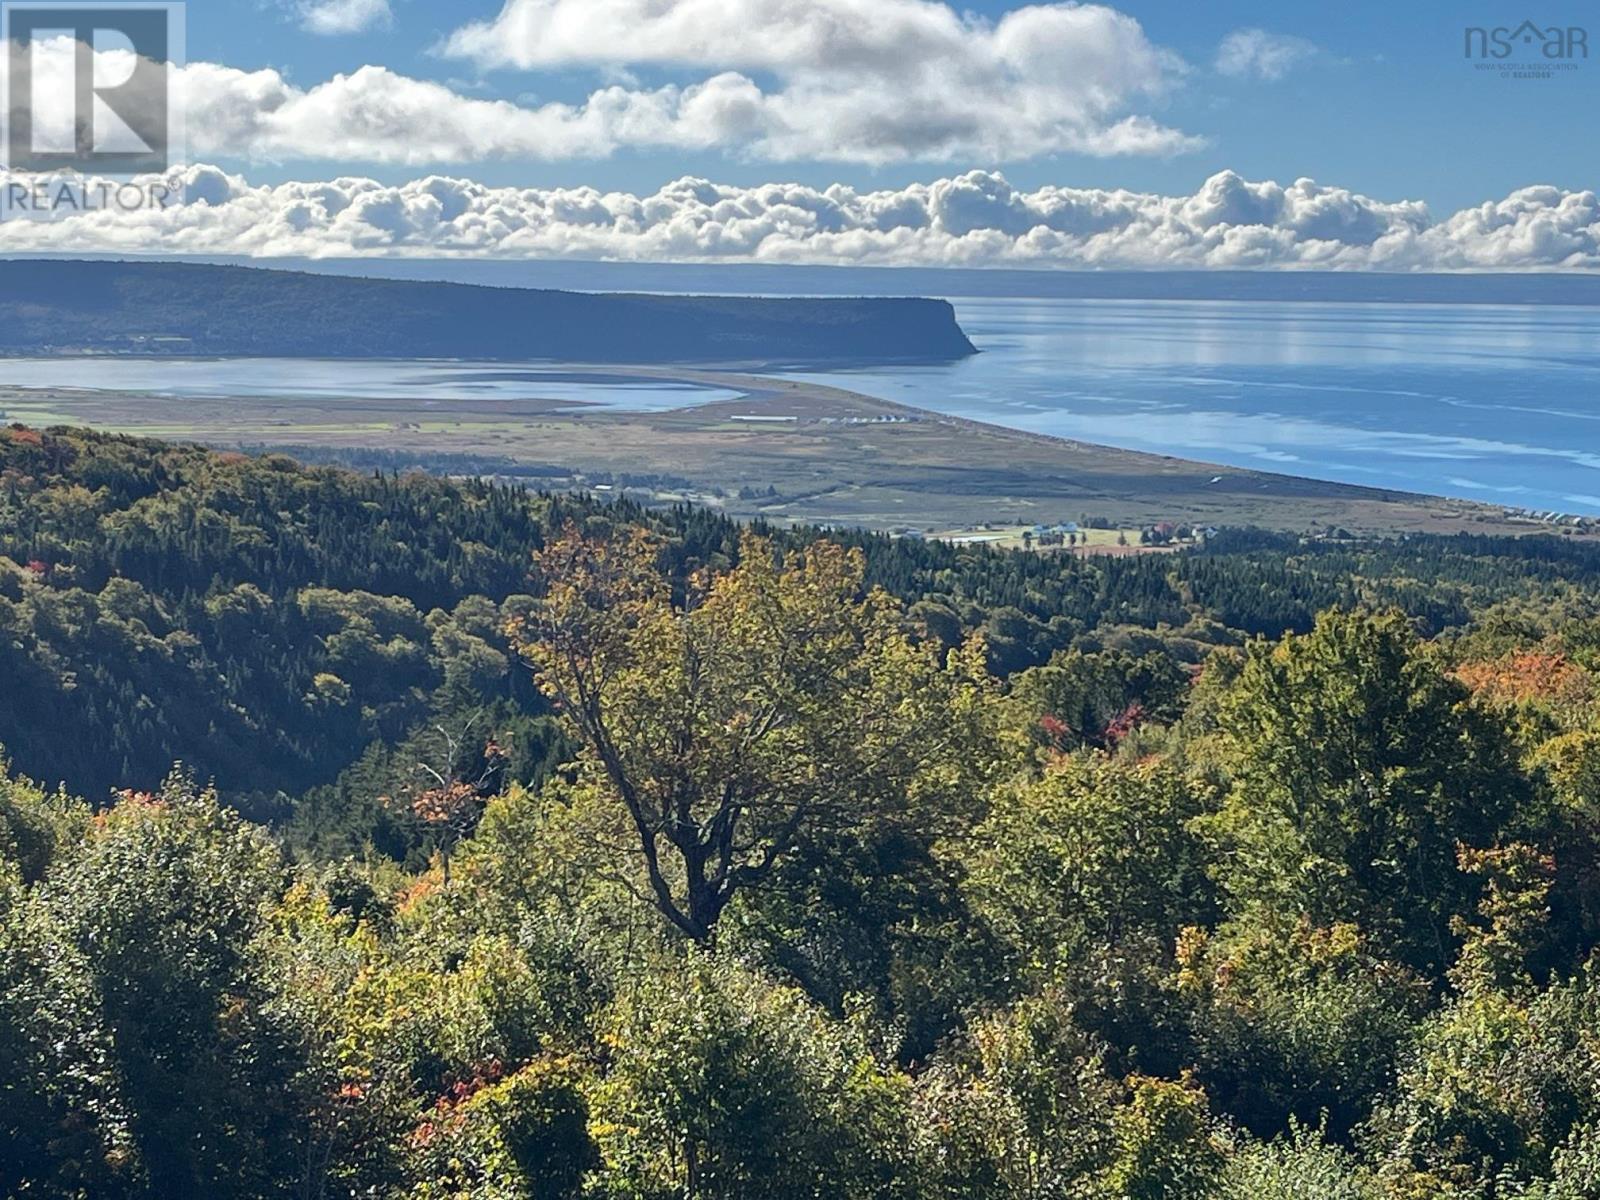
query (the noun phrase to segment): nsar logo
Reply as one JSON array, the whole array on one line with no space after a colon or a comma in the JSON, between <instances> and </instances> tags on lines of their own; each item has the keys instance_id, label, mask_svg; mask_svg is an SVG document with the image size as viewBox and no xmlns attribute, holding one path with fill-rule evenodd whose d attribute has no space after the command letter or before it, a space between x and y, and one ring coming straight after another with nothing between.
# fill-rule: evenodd
<instances>
[{"instance_id":1,"label":"nsar logo","mask_svg":"<svg viewBox=\"0 0 1600 1200\"><path fill-rule=\"evenodd\" d=\"M1538 57L1549 62L1588 59L1588 37L1586 28L1575 26L1541 26L1530 19L1515 27L1503 26L1491 28L1469 27L1465 29L1464 57L1471 59L1505 61L1515 54Z\"/></svg>"}]
</instances>

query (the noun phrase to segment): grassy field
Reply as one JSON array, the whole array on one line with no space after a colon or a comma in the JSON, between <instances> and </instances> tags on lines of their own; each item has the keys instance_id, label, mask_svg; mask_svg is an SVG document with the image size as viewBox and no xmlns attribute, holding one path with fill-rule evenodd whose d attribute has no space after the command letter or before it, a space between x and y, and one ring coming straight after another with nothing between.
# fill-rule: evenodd
<instances>
[{"instance_id":1,"label":"grassy field","mask_svg":"<svg viewBox=\"0 0 1600 1200\"><path fill-rule=\"evenodd\" d=\"M381 451L388 465L495 474L553 488L600 487L658 501L684 500L713 505L739 517L856 526L938 536L984 536L1019 544L1022 528L1101 517L1137 540L1138 527L1162 521L1195 525L1252 525L1301 531L1337 527L1357 532L1548 529L1495 506L1300 479L1058 439L945 417L836 389L719 370L605 367L571 369L737 390L739 398L658 414L627 414L563 402L484 397L472 400L193 398L83 391L0 391L2 419L36 425L75 424L229 447L276 447L361 462Z\"/></svg>"},{"instance_id":2,"label":"grassy field","mask_svg":"<svg viewBox=\"0 0 1600 1200\"><path fill-rule=\"evenodd\" d=\"M1079 529L1071 545L1047 546L1028 536L1033 525L999 527L989 524L979 527L960 527L942 530L922 531L924 536L935 539L991 545L1007 549L1035 549L1042 553L1063 553L1082 556L1148 553L1168 553L1194 543L1194 539L1160 545L1141 544L1141 526L1099 529Z\"/></svg>"}]
</instances>

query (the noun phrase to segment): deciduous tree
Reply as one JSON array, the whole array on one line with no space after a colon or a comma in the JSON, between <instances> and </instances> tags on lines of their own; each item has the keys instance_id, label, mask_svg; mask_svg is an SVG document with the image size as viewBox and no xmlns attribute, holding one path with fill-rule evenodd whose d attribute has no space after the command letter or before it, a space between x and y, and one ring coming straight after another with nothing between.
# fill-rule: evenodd
<instances>
[{"instance_id":1,"label":"deciduous tree","mask_svg":"<svg viewBox=\"0 0 1600 1200\"><path fill-rule=\"evenodd\" d=\"M617 818L612 828L642 870L642 893L683 935L705 942L738 890L766 881L778 862L816 832L878 821L939 822L974 766L972 729L988 685L974 644L941 663L937 651L912 639L897 601L864 587L862 554L823 541L781 559L765 539L745 537L737 566L725 573L697 572L678 591L657 566L658 547L642 531L610 541L589 540L571 528L538 556L547 595L517 637L544 690L582 745L580 773Z\"/></svg>"}]
</instances>

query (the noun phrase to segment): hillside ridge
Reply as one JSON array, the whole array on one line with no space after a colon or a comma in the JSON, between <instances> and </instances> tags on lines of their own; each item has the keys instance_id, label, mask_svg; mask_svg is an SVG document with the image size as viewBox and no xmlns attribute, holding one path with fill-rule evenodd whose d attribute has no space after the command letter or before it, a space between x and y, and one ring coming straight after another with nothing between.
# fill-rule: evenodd
<instances>
[{"instance_id":1,"label":"hillside ridge","mask_svg":"<svg viewBox=\"0 0 1600 1200\"><path fill-rule=\"evenodd\" d=\"M0 263L0 355L124 354L295 357L541 359L644 363L663 362L816 363L950 360L976 353L946 301L914 298L773 298L601 294L326 275L248 267L156 262L3 259Z\"/></svg>"}]
</instances>

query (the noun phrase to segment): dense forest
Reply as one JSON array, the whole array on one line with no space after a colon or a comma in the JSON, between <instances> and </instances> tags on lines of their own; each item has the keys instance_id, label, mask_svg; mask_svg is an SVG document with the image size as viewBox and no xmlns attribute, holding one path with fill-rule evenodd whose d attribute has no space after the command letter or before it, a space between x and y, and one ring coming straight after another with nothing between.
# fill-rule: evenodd
<instances>
[{"instance_id":1,"label":"dense forest","mask_svg":"<svg viewBox=\"0 0 1600 1200\"><path fill-rule=\"evenodd\" d=\"M9 354L104 353L503 359L641 363L725 361L951 360L976 353L946 301L909 298L779 298L598 294L274 271L250 267L147 261L11 260L0 263L0 349Z\"/></svg>"},{"instance_id":2,"label":"dense forest","mask_svg":"<svg viewBox=\"0 0 1600 1200\"><path fill-rule=\"evenodd\" d=\"M704 509L657 511L468 481L349 471L98 434L9 427L0 438L0 1195L68 1198L289 1197L907 1200L1580 1200L1600 1192L1600 550L1583 537L1344 539L1230 530L1180 555L1083 559L841 533L740 527Z\"/></svg>"}]
</instances>

